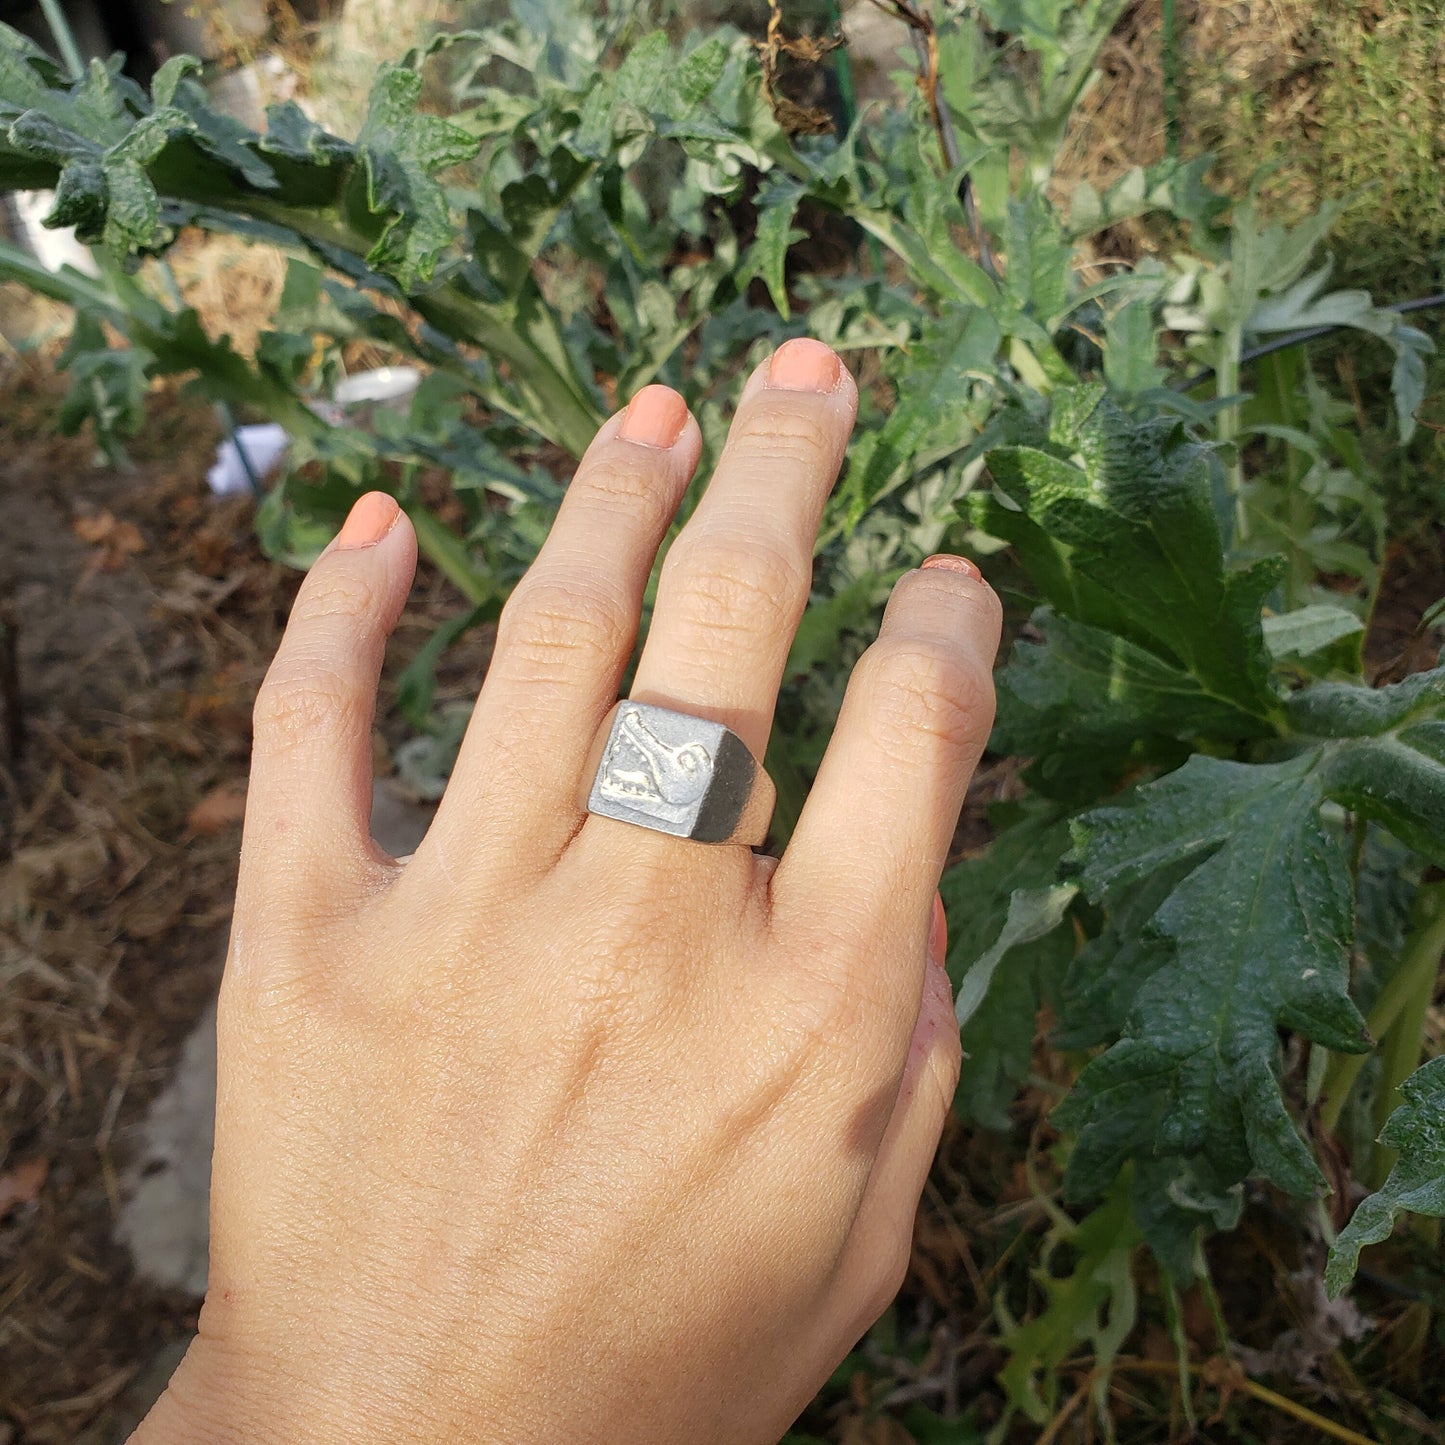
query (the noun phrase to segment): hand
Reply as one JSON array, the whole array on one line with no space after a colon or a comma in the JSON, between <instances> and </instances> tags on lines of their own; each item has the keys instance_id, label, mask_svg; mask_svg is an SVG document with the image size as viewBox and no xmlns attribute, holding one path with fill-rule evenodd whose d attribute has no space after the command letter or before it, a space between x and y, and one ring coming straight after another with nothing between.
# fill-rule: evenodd
<instances>
[{"instance_id":1,"label":"hand","mask_svg":"<svg viewBox=\"0 0 1445 1445\"><path fill-rule=\"evenodd\" d=\"M648 572L700 453L700 433L678 394L654 385L604 426L576 473L549 539L502 614L492 663L446 796L421 850L404 864L382 855L369 838L372 709L384 648L414 575L415 535L389 497L366 496L306 580L256 707L255 750L231 949L221 993L210 1288L195 1344L136 1441L622 1443L773 1442L897 1291L908 1259L913 1217L958 1075L959 1053L943 959L937 883L967 784L990 729L999 604L968 564L944 557L898 582L876 642L855 669L834 737L784 859L690 842L582 811L586 760L633 648ZM813 540L856 413L855 383L827 347L798 339L750 378L712 484L668 556L632 697L724 722L762 757L791 639L809 594Z\"/></svg>"}]
</instances>

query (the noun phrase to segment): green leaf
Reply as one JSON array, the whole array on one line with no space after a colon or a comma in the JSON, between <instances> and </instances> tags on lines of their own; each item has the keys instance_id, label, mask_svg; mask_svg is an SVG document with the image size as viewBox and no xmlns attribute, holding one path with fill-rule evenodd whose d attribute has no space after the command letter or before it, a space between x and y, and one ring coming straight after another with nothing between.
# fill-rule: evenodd
<instances>
[{"instance_id":1,"label":"green leaf","mask_svg":"<svg viewBox=\"0 0 1445 1445\"><path fill-rule=\"evenodd\" d=\"M1010 898L1007 916L998 937L990 948L968 967L956 990L955 1014L960 1027L967 1025L983 1002L998 965L1009 951L1019 945L1034 942L1053 932L1060 924L1078 890L1075 885L1060 884L1042 888L1015 890Z\"/></svg>"},{"instance_id":2,"label":"green leaf","mask_svg":"<svg viewBox=\"0 0 1445 1445\"><path fill-rule=\"evenodd\" d=\"M1424 357L1436 351L1433 340L1424 333L1401 322L1397 325L1390 339L1396 354L1392 373L1391 388L1402 445L1408 443L1414 435L1417 415L1426 393L1427 375Z\"/></svg>"},{"instance_id":3,"label":"green leaf","mask_svg":"<svg viewBox=\"0 0 1445 1445\"><path fill-rule=\"evenodd\" d=\"M1289 701L1289 720L1294 731L1317 738L1353 738L1378 737L1412 724L1433 720L1445 713L1445 667L1410 675L1400 682L1377 690L1347 683L1319 683L1297 693Z\"/></svg>"},{"instance_id":4,"label":"green leaf","mask_svg":"<svg viewBox=\"0 0 1445 1445\"><path fill-rule=\"evenodd\" d=\"M1212 451L1188 438L1177 421L1162 415L1136 421L1105 399L1102 387L1063 388L1054 394L1048 431L1019 411L1005 421L1018 442L990 450L987 461L999 491L1054 543L1059 564L1035 581L1056 610L1127 639L1187 671L1212 698L1257 718L1263 732L1275 727L1278 714L1260 622L1261 601L1280 575L1273 561L1242 571L1227 571L1211 486Z\"/></svg>"},{"instance_id":5,"label":"green leaf","mask_svg":"<svg viewBox=\"0 0 1445 1445\"><path fill-rule=\"evenodd\" d=\"M1210 1234L1235 1228L1243 1212L1244 1186L1219 1179L1203 1159L1173 1156L1135 1162L1133 1199L1134 1217L1150 1247L1176 1286L1190 1284L1197 1275L1197 1239L1201 1230Z\"/></svg>"},{"instance_id":6,"label":"green leaf","mask_svg":"<svg viewBox=\"0 0 1445 1445\"><path fill-rule=\"evenodd\" d=\"M997 674L998 720L991 746L998 752L1033 758L1032 783L1050 796L1099 795L1117 781L1133 756L1148 751L1154 739L1247 738L1260 732L1259 720L1230 701L1211 696L1191 673L1121 636L1069 619L1045 607L1032 618L1044 641L1017 643L1009 664Z\"/></svg>"},{"instance_id":7,"label":"green leaf","mask_svg":"<svg viewBox=\"0 0 1445 1445\"><path fill-rule=\"evenodd\" d=\"M395 698L397 708L418 731L426 728L434 698L436 681L435 672L437 664L448 649L465 634L485 621L495 620L500 613L501 599L493 599L456 614L435 629L397 679Z\"/></svg>"},{"instance_id":8,"label":"green leaf","mask_svg":"<svg viewBox=\"0 0 1445 1445\"><path fill-rule=\"evenodd\" d=\"M847 583L831 595L809 605L795 634L788 658L786 677L796 677L821 665L838 664L841 639L845 633L861 631L873 616L893 583L902 574L901 569L879 574L870 572Z\"/></svg>"},{"instance_id":9,"label":"green leaf","mask_svg":"<svg viewBox=\"0 0 1445 1445\"><path fill-rule=\"evenodd\" d=\"M1274 660L1310 657L1325 651L1338 641L1364 633L1364 623L1357 615L1344 608L1330 604L1312 604L1287 613L1263 617L1262 625L1265 644Z\"/></svg>"},{"instance_id":10,"label":"green leaf","mask_svg":"<svg viewBox=\"0 0 1445 1445\"><path fill-rule=\"evenodd\" d=\"M899 399L870 446L856 451L838 500L851 526L922 457L937 460L961 450L978 435L982 420L972 399L979 382L991 386L995 372L995 360L1002 338L997 322L986 311L967 305L954 305L938 319L925 322L921 338L908 355L898 380Z\"/></svg>"},{"instance_id":11,"label":"green leaf","mask_svg":"<svg viewBox=\"0 0 1445 1445\"><path fill-rule=\"evenodd\" d=\"M136 435L145 421L145 401L148 391L147 369L153 358L136 347L110 348L101 320L92 312L78 312L72 335L63 354L57 359L57 366L70 374L73 383L55 418L62 433L76 435L88 419L93 423L97 443L112 465L123 465L125 458L122 438Z\"/></svg>"},{"instance_id":12,"label":"green leaf","mask_svg":"<svg viewBox=\"0 0 1445 1445\"><path fill-rule=\"evenodd\" d=\"M1034 192L1024 201L1009 199L1005 237L1008 261L1005 294L1020 311L1035 318L1049 330L1068 310L1073 260L1072 250L1064 238L1057 213L1043 195Z\"/></svg>"},{"instance_id":13,"label":"green leaf","mask_svg":"<svg viewBox=\"0 0 1445 1445\"><path fill-rule=\"evenodd\" d=\"M1047 1307L1021 1326L1005 1318L1003 1336L1011 1358L998 1375L1012 1405L1036 1424L1043 1424L1053 1411L1058 1367L1082 1346L1089 1345L1095 1363L1104 1375L1136 1322L1137 1294L1132 1272L1132 1253L1142 1239L1132 1219L1128 1189L1117 1186L1104 1202L1065 1236L1072 1267L1067 1274L1054 1275L1048 1267L1053 1250L1045 1250L1042 1264L1030 1272L1047 1299Z\"/></svg>"},{"instance_id":14,"label":"green leaf","mask_svg":"<svg viewBox=\"0 0 1445 1445\"><path fill-rule=\"evenodd\" d=\"M263 152L290 160L327 166L354 159L356 149L348 142L331 134L315 122L292 100L267 109L268 128L257 144Z\"/></svg>"},{"instance_id":15,"label":"green leaf","mask_svg":"<svg viewBox=\"0 0 1445 1445\"><path fill-rule=\"evenodd\" d=\"M1433 1217L1445 1217L1445 1056L1426 1063L1399 1087L1405 1102L1392 1113L1379 1139L1400 1155L1382 1188L1361 1203L1332 1246L1325 1272L1325 1285L1331 1298L1337 1296L1355 1275L1362 1247L1387 1239L1402 1211Z\"/></svg>"},{"instance_id":16,"label":"green leaf","mask_svg":"<svg viewBox=\"0 0 1445 1445\"><path fill-rule=\"evenodd\" d=\"M391 276L408 292L434 275L438 261L453 240L455 230L446 193L434 177L440 171L472 159L481 149L481 142L457 125L419 110L423 78L412 70L385 64L373 84L367 118L357 142L365 164L369 209L386 220L381 236L366 258L369 264Z\"/></svg>"},{"instance_id":17,"label":"green leaf","mask_svg":"<svg viewBox=\"0 0 1445 1445\"><path fill-rule=\"evenodd\" d=\"M1135 299L1118 308L1108 318L1105 329L1104 372L1111 386L1125 396L1134 396L1164 384L1167 379L1166 371L1157 365L1158 344L1152 306L1146 299Z\"/></svg>"},{"instance_id":18,"label":"green leaf","mask_svg":"<svg viewBox=\"0 0 1445 1445\"><path fill-rule=\"evenodd\" d=\"M1325 792L1321 749L1284 763L1252 766L1197 756L1176 772L1139 790L1130 806L1097 809L1074 823L1083 886L1092 899L1110 907L1163 868L1179 872L1145 926L1161 940L1136 963L1121 1039L1088 1065L1055 1119L1080 1133L1068 1170L1068 1190L1081 1198L1099 1193L1129 1157L1197 1156L1225 1186L1256 1171L1290 1193L1309 1194L1323 1179L1288 1115L1280 1090L1278 1029L1291 1028L1332 1049L1361 1053L1369 1047L1362 1019L1348 996L1348 949L1353 897L1341 839L1319 816Z\"/></svg>"},{"instance_id":19,"label":"green leaf","mask_svg":"<svg viewBox=\"0 0 1445 1445\"><path fill-rule=\"evenodd\" d=\"M1334 801L1382 824L1400 840L1440 865L1445 864L1445 667L1413 675L1387 688L1370 689L1343 683L1320 683L1299 692L1290 700L1291 723L1303 735L1336 740L1325 751L1323 786Z\"/></svg>"},{"instance_id":20,"label":"green leaf","mask_svg":"<svg viewBox=\"0 0 1445 1445\"><path fill-rule=\"evenodd\" d=\"M764 281L781 316L786 320L792 315L785 280L785 264L788 251L793 242L804 239L806 233L792 225L803 190L801 183L789 182L759 198L759 212L756 236L741 264L738 280L739 288L757 276Z\"/></svg>"},{"instance_id":21,"label":"green leaf","mask_svg":"<svg viewBox=\"0 0 1445 1445\"><path fill-rule=\"evenodd\" d=\"M1054 929L1029 941L1019 939L1003 952L1004 967L994 969L991 984L960 1033L964 1056L955 1102L959 1110L986 1127L1003 1131L1009 1127L1008 1109L1031 1065L1038 1010L1044 998L1052 993L1074 953L1074 929L1061 919ZM1004 829L982 856L959 864L944 873L940 889L950 921L949 972L956 988L984 954L997 945L1017 898L1046 892L1056 883L1061 861L1071 844L1068 828L1050 809L1034 809Z\"/></svg>"}]
</instances>

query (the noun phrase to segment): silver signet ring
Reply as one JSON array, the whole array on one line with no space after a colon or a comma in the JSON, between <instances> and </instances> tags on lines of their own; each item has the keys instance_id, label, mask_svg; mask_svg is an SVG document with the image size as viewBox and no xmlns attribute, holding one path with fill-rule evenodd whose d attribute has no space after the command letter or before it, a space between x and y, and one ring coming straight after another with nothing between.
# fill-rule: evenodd
<instances>
[{"instance_id":1,"label":"silver signet ring","mask_svg":"<svg viewBox=\"0 0 1445 1445\"><path fill-rule=\"evenodd\" d=\"M691 715L625 699L611 710L600 728L585 776L591 780L585 803L588 812L702 843L760 846L768 835L777 793L765 770L739 737L724 725Z\"/></svg>"}]
</instances>

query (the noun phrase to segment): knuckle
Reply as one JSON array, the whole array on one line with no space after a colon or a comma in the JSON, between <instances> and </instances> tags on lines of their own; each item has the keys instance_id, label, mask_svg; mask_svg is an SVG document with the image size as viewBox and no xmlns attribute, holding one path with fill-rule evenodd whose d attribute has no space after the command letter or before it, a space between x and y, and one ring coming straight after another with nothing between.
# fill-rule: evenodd
<instances>
[{"instance_id":1,"label":"knuckle","mask_svg":"<svg viewBox=\"0 0 1445 1445\"><path fill-rule=\"evenodd\" d=\"M954 649L938 644L878 641L867 651L857 667L858 681L868 697L868 711L879 743L889 755L914 752L921 746L933 746L960 753L980 745L989 732L995 707L992 674Z\"/></svg>"},{"instance_id":2,"label":"knuckle","mask_svg":"<svg viewBox=\"0 0 1445 1445\"><path fill-rule=\"evenodd\" d=\"M769 542L739 535L704 537L674 546L664 567L673 593L668 602L690 620L715 629L756 626L754 619L797 610L805 601L812 577L801 561Z\"/></svg>"},{"instance_id":3,"label":"knuckle","mask_svg":"<svg viewBox=\"0 0 1445 1445\"><path fill-rule=\"evenodd\" d=\"M781 402L765 395L743 421L736 445L765 455L769 464L780 461L815 467L821 461L830 461L838 450L837 427L823 407L799 405L797 401Z\"/></svg>"},{"instance_id":4,"label":"knuckle","mask_svg":"<svg viewBox=\"0 0 1445 1445\"><path fill-rule=\"evenodd\" d=\"M578 473L569 487L569 495L589 505L597 504L611 511L619 508L631 513L641 512L650 513L656 509L658 488L653 470L639 463L637 459L604 453Z\"/></svg>"},{"instance_id":5,"label":"knuckle","mask_svg":"<svg viewBox=\"0 0 1445 1445\"><path fill-rule=\"evenodd\" d=\"M296 615L305 622L330 618L367 618L376 608L376 594L373 586L349 569L323 568L312 573L302 590L295 609Z\"/></svg>"},{"instance_id":6,"label":"knuckle","mask_svg":"<svg viewBox=\"0 0 1445 1445\"><path fill-rule=\"evenodd\" d=\"M543 575L524 578L512 594L499 620L496 651L512 658L539 681L571 674L578 656L612 658L631 649L634 626L630 609L616 593L580 577L557 578Z\"/></svg>"},{"instance_id":7,"label":"knuckle","mask_svg":"<svg viewBox=\"0 0 1445 1445\"><path fill-rule=\"evenodd\" d=\"M285 667L272 669L259 689L253 710L254 748L259 755L285 752L311 741L351 729L359 722L360 709L356 695L340 674L324 667L311 666L304 673Z\"/></svg>"}]
</instances>

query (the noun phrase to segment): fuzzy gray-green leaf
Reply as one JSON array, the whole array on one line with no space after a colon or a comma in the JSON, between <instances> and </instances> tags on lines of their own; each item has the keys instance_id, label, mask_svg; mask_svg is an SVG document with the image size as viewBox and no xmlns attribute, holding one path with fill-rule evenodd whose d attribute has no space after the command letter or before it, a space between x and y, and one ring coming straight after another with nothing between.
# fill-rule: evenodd
<instances>
[{"instance_id":1,"label":"fuzzy gray-green leaf","mask_svg":"<svg viewBox=\"0 0 1445 1445\"><path fill-rule=\"evenodd\" d=\"M385 221L382 235L367 257L368 263L393 276L407 292L433 276L438 262L455 234L446 192L435 178L435 173L473 158L480 149L480 142L458 126L418 110L422 87L422 77L407 68L384 65L373 86L368 117L357 142L366 166L369 208Z\"/></svg>"},{"instance_id":2,"label":"fuzzy gray-green leaf","mask_svg":"<svg viewBox=\"0 0 1445 1445\"><path fill-rule=\"evenodd\" d=\"M1406 1211L1433 1217L1445 1216L1445 1058L1437 1058L1424 1065L1400 1086L1405 1102L1391 1114L1380 1140L1400 1153L1383 1187L1360 1204L1332 1248L1324 1276L1330 1297L1336 1296L1355 1275L1361 1248L1389 1237L1399 1214Z\"/></svg>"},{"instance_id":3,"label":"fuzzy gray-green leaf","mask_svg":"<svg viewBox=\"0 0 1445 1445\"><path fill-rule=\"evenodd\" d=\"M1130 806L1097 809L1074 824L1083 886L1094 900L1111 907L1163 868L1180 872L1147 924L1167 950L1141 978L1117 1043L1087 1067L1058 1117L1081 1134L1069 1172L1072 1190L1091 1193L1129 1157L1200 1155L1225 1184L1257 1171L1291 1193L1306 1193L1322 1181L1289 1116L1280 1093L1277 1030L1290 1027L1333 1049L1360 1053L1369 1043L1347 988L1352 899L1342 840L1320 817L1325 794L1321 750L1312 751L1285 763L1251 766L1195 755L1182 769L1140 790Z\"/></svg>"}]
</instances>

